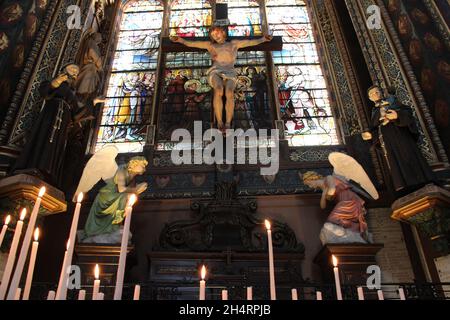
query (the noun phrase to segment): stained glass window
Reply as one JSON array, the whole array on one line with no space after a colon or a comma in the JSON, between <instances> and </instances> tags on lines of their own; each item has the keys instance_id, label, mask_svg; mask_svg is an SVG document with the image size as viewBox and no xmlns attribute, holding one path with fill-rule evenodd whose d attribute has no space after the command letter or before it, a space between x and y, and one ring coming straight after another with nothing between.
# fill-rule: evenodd
<instances>
[{"instance_id":1,"label":"stained glass window","mask_svg":"<svg viewBox=\"0 0 450 320\"><path fill-rule=\"evenodd\" d=\"M157 148L161 150L167 150L172 148L174 144L170 142L172 133L175 129L184 128L193 132L194 121L202 121L204 131L210 128L213 121L212 110L212 92L207 80L207 71L212 63L208 52L178 52L166 54L165 76L163 87L163 97L158 124ZM243 129L256 128L272 128L272 117L269 109L268 96L268 81L265 54L261 52L250 51L248 52L239 52L236 63L236 68L238 75L238 82L235 94L235 104L234 127ZM199 37L208 36L208 30L200 27L207 24L209 30L211 12L210 5L204 0L180 0L175 3L171 15L171 34L180 36ZM256 1L240 0L228 0L228 7L229 17L232 25L229 29L229 36L256 36L261 35L261 26L260 9ZM187 15L181 12L188 8L194 8L193 14ZM179 20L182 15L183 20Z\"/></svg>"},{"instance_id":2,"label":"stained glass window","mask_svg":"<svg viewBox=\"0 0 450 320\"><path fill-rule=\"evenodd\" d=\"M315 40L306 5L303 0L267 0L267 7L268 21L274 36L283 36L283 51L273 53L274 61L276 68L276 75L278 82L278 97L285 126L286 136L292 146L324 145L331 145L339 143L336 131L334 118L331 111L329 98L316 47Z\"/></svg>"},{"instance_id":3,"label":"stained glass window","mask_svg":"<svg viewBox=\"0 0 450 320\"><path fill-rule=\"evenodd\" d=\"M172 3L170 23L170 35L177 35L181 37L204 37L208 36L209 27L212 25L212 14L211 7L208 0L176 0Z\"/></svg>"},{"instance_id":4,"label":"stained glass window","mask_svg":"<svg viewBox=\"0 0 450 320\"><path fill-rule=\"evenodd\" d=\"M228 0L228 14L231 25L229 29L229 36L258 36L262 34L261 29L261 17L259 5L256 0Z\"/></svg>"},{"instance_id":5,"label":"stained glass window","mask_svg":"<svg viewBox=\"0 0 450 320\"><path fill-rule=\"evenodd\" d=\"M159 1L155 0L131 1L124 9L115 53L112 68L112 72L108 84L107 97L98 134L97 149L107 144L113 143L119 148L120 152L141 152L145 142L146 128L149 123L155 84L155 74L158 58L159 41L163 17L163 8Z\"/></svg>"},{"instance_id":6,"label":"stained glass window","mask_svg":"<svg viewBox=\"0 0 450 320\"><path fill-rule=\"evenodd\" d=\"M164 65L157 66L163 20L163 6L159 0L129 1L124 9L110 78L108 84L107 98L98 135L97 148L109 143L115 143L122 152L141 152L145 141L153 100L157 68L164 68L160 90L161 101L157 101L157 148L167 150L172 148L171 135L174 129L185 128L192 131L194 120L202 121L205 132L215 120L212 114L212 90L208 83L206 74L211 65L209 53L201 51L195 52L164 52ZM306 5L304 0L266 0L266 10L270 29L273 35L283 37L283 51L273 52L275 66L274 75L268 73L266 53L254 51L239 51L236 65L238 82L235 94L234 128L253 129L273 128L273 107L269 102L271 97L279 100L287 138L292 146L330 145L339 143L326 86ZM173 0L168 23L168 34L184 37L207 37L212 22L213 10L209 0ZM228 0L228 14L231 24L228 29L230 37L262 36L261 9L257 0ZM273 76L277 79L278 89L274 93L268 81Z\"/></svg>"}]
</instances>

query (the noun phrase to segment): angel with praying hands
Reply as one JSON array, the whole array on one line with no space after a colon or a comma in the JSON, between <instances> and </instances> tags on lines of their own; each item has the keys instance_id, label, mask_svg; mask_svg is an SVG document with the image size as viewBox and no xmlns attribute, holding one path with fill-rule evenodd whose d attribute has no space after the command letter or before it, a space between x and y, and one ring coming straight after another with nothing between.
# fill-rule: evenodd
<instances>
[{"instance_id":1,"label":"angel with praying hands","mask_svg":"<svg viewBox=\"0 0 450 320\"><path fill-rule=\"evenodd\" d=\"M273 37L268 34L258 39L248 40L237 40L227 41L227 32L225 27L221 26L213 26L209 33L211 41L189 41L177 36L170 37L171 41L180 43L186 46L202 49L206 49L210 53L213 65L207 72L208 83L214 90L213 106L218 129L224 131L231 128L231 123L233 119L235 103L234 102L234 93L237 83L237 73L234 66L236 62L238 49L254 46L271 41ZM225 125L223 121L223 100L222 100L224 93L226 99L225 110L226 114Z\"/></svg>"},{"instance_id":2,"label":"angel with praying hands","mask_svg":"<svg viewBox=\"0 0 450 320\"><path fill-rule=\"evenodd\" d=\"M346 154L336 152L329 155L329 160L334 169L333 174L326 177L321 176L315 172L308 172L303 175L303 180L306 185L314 189L322 189L322 194L320 204L322 210L326 208L328 200L333 200L337 203L329 215L320 233L320 238L323 245L330 243L370 243L371 241L365 218L366 210L364 206L365 202L361 197L376 200L379 198L378 192L365 171L359 163L354 159Z\"/></svg>"},{"instance_id":3,"label":"angel with praying hands","mask_svg":"<svg viewBox=\"0 0 450 320\"><path fill-rule=\"evenodd\" d=\"M148 186L146 182L136 184L135 179L136 177L145 173L148 162L144 157L134 157L126 164L118 166L115 159L119 151L116 146L108 146L95 153L86 165L77 189L75 196L81 192L85 193L92 189L101 179L107 184L100 189L93 203L87 220L84 229L78 233L80 242L93 243L115 243L120 242L121 237L120 230L120 225L124 219L124 214L128 196L133 193L140 194L146 190Z\"/></svg>"}]
</instances>

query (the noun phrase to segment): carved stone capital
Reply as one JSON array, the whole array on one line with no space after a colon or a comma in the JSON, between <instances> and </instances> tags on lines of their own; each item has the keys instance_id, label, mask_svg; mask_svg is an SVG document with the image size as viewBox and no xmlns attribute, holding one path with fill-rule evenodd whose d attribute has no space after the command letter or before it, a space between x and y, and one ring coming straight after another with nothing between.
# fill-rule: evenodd
<instances>
[{"instance_id":1,"label":"carved stone capital","mask_svg":"<svg viewBox=\"0 0 450 320\"><path fill-rule=\"evenodd\" d=\"M49 215L64 212L67 210L67 205L64 193L58 189L46 183L37 177L25 174L19 174L0 180L0 199L4 199L6 198L15 203L21 203L25 201L29 201L34 202L38 195L39 191L42 186L45 186L47 190L42 200L42 211L44 215Z\"/></svg>"},{"instance_id":2,"label":"carved stone capital","mask_svg":"<svg viewBox=\"0 0 450 320\"><path fill-rule=\"evenodd\" d=\"M445 255L450 252L450 248L449 244L450 238L450 192L435 185L431 184L419 190L397 200L392 206L393 213L391 217L397 220L412 224L429 237L436 252L440 254Z\"/></svg>"}]
</instances>

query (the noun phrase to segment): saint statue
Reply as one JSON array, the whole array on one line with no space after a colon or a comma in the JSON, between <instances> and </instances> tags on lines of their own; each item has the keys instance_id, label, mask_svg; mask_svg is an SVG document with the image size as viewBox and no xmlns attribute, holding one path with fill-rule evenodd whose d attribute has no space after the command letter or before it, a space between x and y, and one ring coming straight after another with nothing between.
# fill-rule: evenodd
<instances>
[{"instance_id":1,"label":"saint statue","mask_svg":"<svg viewBox=\"0 0 450 320\"><path fill-rule=\"evenodd\" d=\"M130 194L140 194L146 190L148 186L146 182L136 183L135 178L145 173L148 162L144 157L134 157L126 164L118 166L115 159L119 151L115 146L107 146L96 153L88 162L84 170L76 192L74 198L81 192L86 193L101 179L106 183L99 191L92 205L84 230L78 232L79 241L89 243L117 243L121 241L121 232L120 225L124 219L125 208Z\"/></svg>"},{"instance_id":2,"label":"saint statue","mask_svg":"<svg viewBox=\"0 0 450 320\"><path fill-rule=\"evenodd\" d=\"M101 76L103 65L103 61L99 45L102 41L102 37L101 34L92 30L88 30L85 35L82 42L76 59L80 66L80 72L76 84L76 91L78 96L86 102L86 104L81 111L77 113L76 118L86 120L90 120L94 119L93 113L93 108L95 104L92 105L93 98L96 97L100 86Z\"/></svg>"},{"instance_id":3,"label":"saint statue","mask_svg":"<svg viewBox=\"0 0 450 320\"><path fill-rule=\"evenodd\" d=\"M306 185L314 189L321 189L322 193L320 205L322 209L326 208L328 200L333 200L337 203L329 215L320 233L320 238L323 245L330 243L370 243L371 239L365 218L366 213L365 202L360 196L375 200L379 198L378 193L364 170L356 160L349 156L341 153L330 153L329 160L334 168L334 174L325 177L311 171L302 175L303 180Z\"/></svg>"},{"instance_id":4,"label":"saint statue","mask_svg":"<svg viewBox=\"0 0 450 320\"><path fill-rule=\"evenodd\" d=\"M210 30L210 37L211 41L189 41L177 36L171 36L171 40L182 44L186 46L202 49L206 49L210 53L213 64L207 73L208 83L214 90L213 106L218 129L223 130L231 128L231 123L233 119L235 105L234 98L234 93L237 83L237 73L234 66L236 62L237 54L238 50L242 48L258 45L272 40L272 36L266 35L259 39L249 40L237 40L227 41L227 29L222 26L213 26ZM225 124L223 120L223 99L224 93L226 100L225 109L226 115Z\"/></svg>"},{"instance_id":5,"label":"saint statue","mask_svg":"<svg viewBox=\"0 0 450 320\"><path fill-rule=\"evenodd\" d=\"M367 90L369 98L376 105L372 111L371 124L371 130L362 134L363 140L374 140L374 144L379 148L385 159L389 169L394 187L396 191L412 191L425 185L426 184L435 180L434 175L427 162L422 155L417 143L419 136L419 132L410 107L400 104L391 93L387 99L379 86L373 86Z\"/></svg>"},{"instance_id":6,"label":"saint statue","mask_svg":"<svg viewBox=\"0 0 450 320\"><path fill-rule=\"evenodd\" d=\"M83 97L90 97L98 91L100 80L100 74L102 71L103 64L99 45L102 41L102 37L100 33L91 31L88 31L83 40L79 51L78 58L81 69L77 81L77 94Z\"/></svg>"},{"instance_id":7,"label":"saint statue","mask_svg":"<svg viewBox=\"0 0 450 320\"><path fill-rule=\"evenodd\" d=\"M40 112L22 152L17 161L14 168L15 172L32 170L47 182L56 186L60 186L68 133L73 123L73 117L76 112L83 104L78 98L75 91L75 84L80 71L78 65L71 64L63 67L62 72L51 81L44 81L41 85L39 91L45 101L44 107ZM96 98L94 101L99 102Z\"/></svg>"}]
</instances>

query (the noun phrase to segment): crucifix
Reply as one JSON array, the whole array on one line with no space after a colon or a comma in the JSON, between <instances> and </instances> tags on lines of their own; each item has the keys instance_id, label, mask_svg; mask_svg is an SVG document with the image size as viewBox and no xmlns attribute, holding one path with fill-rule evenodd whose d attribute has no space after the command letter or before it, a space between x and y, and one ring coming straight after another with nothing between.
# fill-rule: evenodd
<instances>
[{"instance_id":1,"label":"crucifix","mask_svg":"<svg viewBox=\"0 0 450 320\"><path fill-rule=\"evenodd\" d=\"M237 81L237 74L235 66L238 50L253 51L274 51L282 49L282 41L281 37L273 37L269 34L259 38L248 38L238 37L228 38L228 27L230 24L228 17L227 4L219 3L214 6L216 6L216 18L209 32L210 39L188 39L175 36L170 37L171 40L163 39L163 51L167 52L188 51L196 51L205 50L210 53L212 61L212 67L207 71L208 82L214 91L213 106L216 123L219 130L224 131L231 128L231 123L233 119L235 106L234 97ZM223 118L224 103L223 98L225 95L225 122Z\"/></svg>"}]
</instances>

